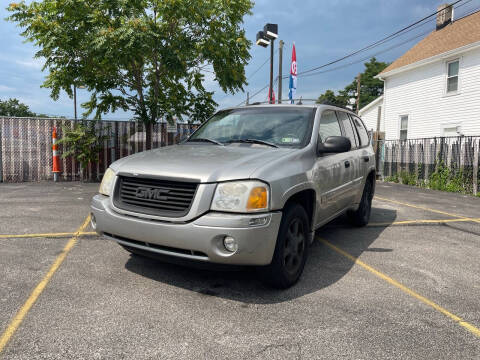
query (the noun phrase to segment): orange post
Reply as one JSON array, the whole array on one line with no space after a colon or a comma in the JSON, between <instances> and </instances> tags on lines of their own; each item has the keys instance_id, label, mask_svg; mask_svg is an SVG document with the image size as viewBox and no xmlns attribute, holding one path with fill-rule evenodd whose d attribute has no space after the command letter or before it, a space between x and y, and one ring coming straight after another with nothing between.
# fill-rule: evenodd
<instances>
[{"instance_id":1,"label":"orange post","mask_svg":"<svg viewBox=\"0 0 480 360\"><path fill-rule=\"evenodd\" d=\"M57 182L58 180L58 175L60 172L60 162L57 150L57 146L56 142L57 138L57 131L55 126L53 129L52 137L52 141L53 161L52 170L54 177L54 181Z\"/></svg>"}]
</instances>

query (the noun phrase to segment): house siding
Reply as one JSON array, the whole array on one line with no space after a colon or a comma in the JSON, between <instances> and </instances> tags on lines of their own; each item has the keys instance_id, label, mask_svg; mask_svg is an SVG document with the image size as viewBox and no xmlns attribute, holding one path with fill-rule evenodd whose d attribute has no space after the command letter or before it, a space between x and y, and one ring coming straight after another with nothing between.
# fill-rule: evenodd
<instances>
[{"instance_id":1,"label":"house siding","mask_svg":"<svg viewBox=\"0 0 480 360\"><path fill-rule=\"evenodd\" d=\"M391 140L399 138L400 116L409 115L408 128L408 138L438 137L444 135L443 130L447 127L460 126L461 134L466 135L480 135L480 48L465 53L445 59L392 76L385 79L384 114L386 139ZM445 95L446 79L446 62L457 58L460 58L459 81L459 89L457 95Z\"/></svg>"},{"instance_id":2,"label":"house siding","mask_svg":"<svg viewBox=\"0 0 480 360\"><path fill-rule=\"evenodd\" d=\"M378 109L380 105L381 107L384 103L380 102L379 103L364 111L363 112L360 110L359 114L362 119L364 122L368 130L372 130L377 131ZM384 131L384 124L381 118L380 127L380 131ZM383 110L381 116L382 118L383 116Z\"/></svg>"}]
</instances>

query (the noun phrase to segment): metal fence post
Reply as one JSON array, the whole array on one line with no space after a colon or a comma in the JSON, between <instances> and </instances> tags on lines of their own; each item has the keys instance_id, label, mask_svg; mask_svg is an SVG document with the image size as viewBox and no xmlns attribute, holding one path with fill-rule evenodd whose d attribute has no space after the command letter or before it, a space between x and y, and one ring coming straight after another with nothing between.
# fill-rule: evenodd
<instances>
[{"instance_id":1,"label":"metal fence post","mask_svg":"<svg viewBox=\"0 0 480 360\"><path fill-rule=\"evenodd\" d=\"M474 150L473 171L473 195L477 195L478 191L478 179L479 161L480 143L480 139L475 139L474 142Z\"/></svg>"}]
</instances>

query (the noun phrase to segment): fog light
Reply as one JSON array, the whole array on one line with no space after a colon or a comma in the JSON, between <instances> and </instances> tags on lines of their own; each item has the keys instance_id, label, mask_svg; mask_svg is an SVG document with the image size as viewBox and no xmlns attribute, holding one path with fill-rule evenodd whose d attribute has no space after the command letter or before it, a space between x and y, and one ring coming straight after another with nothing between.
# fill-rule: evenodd
<instances>
[{"instance_id":1,"label":"fog light","mask_svg":"<svg viewBox=\"0 0 480 360\"><path fill-rule=\"evenodd\" d=\"M91 215L91 225L94 231L95 229L96 231L97 226L96 221L96 219L93 213Z\"/></svg>"},{"instance_id":2,"label":"fog light","mask_svg":"<svg viewBox=\"0 0 480 360\"><path fill-rule=\"evenodd\" d=\"M238 246L235 239L233 237L227 236L226 236L223 241L225 249L231 252L233 252L237 251L238 247Z\"/></svg>"}]
</instances>

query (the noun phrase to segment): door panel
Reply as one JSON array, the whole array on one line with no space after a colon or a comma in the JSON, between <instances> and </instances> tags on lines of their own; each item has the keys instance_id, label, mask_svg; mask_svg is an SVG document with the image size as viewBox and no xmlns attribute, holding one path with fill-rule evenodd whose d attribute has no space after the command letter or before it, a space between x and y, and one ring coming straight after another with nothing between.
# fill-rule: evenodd
<instances>
[{"instance_id":1,"label":"door panel","mask_svg":"<svg viewBox=\"0 0 480 360\"><path fill-rule=\"evenodd\" d=\"M358 154L360 165L360 172L359 176L363 179L363 177L367 176L368 172L372 165L373 160L370 158L369 145L369 139L368 134L364 125L362 121L356 116L350 115L352 119L355 128L356 128L358 135L361 147L361 149Z\"/></svg>"},{"instance_id":2,"label":"door panel","mask_svg":"<svg viewBox=\"0 0 480 360\"><path fill-rule=\"evenodd\" d=\"M352 146L351 150L345 155L350 163L350 167L347 169L349 182L348 191L342 200L339 204L342 210L351 206L355 201L358 193L359 183L359 179L361 182L360 165L358 156L359 148L358 150L359 141L358 137L347 112L337 111L337 115L342 126L343 131L343 135L350 139Z\"/></svg>"},{"instance_id":3,"label":"door panel","mask_svg":"<svg viewBox=\"0 0 480 360\"><path fill-rule=\"evenodd\" d=\"M315 224L320 223L335 214L339 211L339 202L343 202L349 190L350 184L350 178L348 168L345 167L345 163L348 159L348 153L341 153L337 154L326 154L318 156L313 171L313 178L315 183L317 196L317 208ZM334 110L325 110L322 114L320 121L318 141L323 142L330 136L342 136L341 128Z\"/></svg>"}]
</instances>

